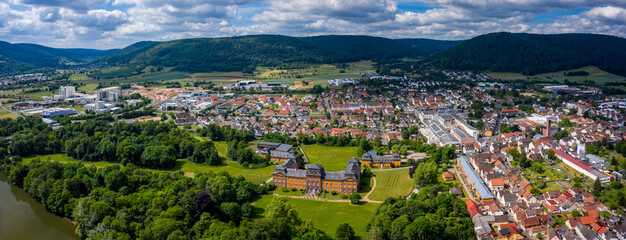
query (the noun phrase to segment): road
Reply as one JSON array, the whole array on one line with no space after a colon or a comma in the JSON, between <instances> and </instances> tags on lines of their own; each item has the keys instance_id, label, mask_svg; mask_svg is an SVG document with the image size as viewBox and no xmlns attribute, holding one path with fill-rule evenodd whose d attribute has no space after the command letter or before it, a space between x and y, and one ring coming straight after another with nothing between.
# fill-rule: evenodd
<instances>
[{"instance_id":1,"label":"road","mask_svg":"<svg viewBox=\"0 0 626 240\"><path fill-rule=\"evenodd\" d=\"M22 116L19 112L16 112L12 110L7 108L1 104L0 105L4 110L5 110L19 117L23 117Z\"/></svg>"},{"instance_id":2,"label":"road","mask_svg":"<svg viewBox=\"0 0 626 240\"><path fill-rule=\"evenodd\" d=\"M456 165L453 165L453 166L455 170L455 174L456 172L457 177L463 186L467 195L472 201L477 202L474 198L474 197L472 193L467 186L465 182L465 179L461 177L461 172L457 169Z\"/></svg>"}]
</instances>

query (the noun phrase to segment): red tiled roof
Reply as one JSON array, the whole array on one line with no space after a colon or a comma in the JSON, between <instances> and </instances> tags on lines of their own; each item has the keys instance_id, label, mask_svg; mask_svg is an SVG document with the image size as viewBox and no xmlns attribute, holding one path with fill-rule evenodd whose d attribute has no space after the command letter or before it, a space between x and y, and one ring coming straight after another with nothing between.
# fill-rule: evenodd
<instances>
[{"instance_id":1,"label":"red tiled roof","mask_svg":"<svg viewBox=\"0 0 626 240\"><path fill-rule=\"evenodd\" d=\"M482 215L479 210L478 207L475 202L470 199L469 198L466 202L466 207L468 211L470 216L472 217L478 214L478 215Z\"/></svg>"}]
</instances>

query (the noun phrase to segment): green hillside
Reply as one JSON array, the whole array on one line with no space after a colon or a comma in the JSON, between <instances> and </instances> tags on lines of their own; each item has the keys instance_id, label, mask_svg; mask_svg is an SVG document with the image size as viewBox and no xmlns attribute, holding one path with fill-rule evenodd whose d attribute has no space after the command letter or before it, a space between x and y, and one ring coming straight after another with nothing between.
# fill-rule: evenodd
<instances>
[{"instance_id":1,"label":"green hillside","mask_svg":"<svg viewBox=\"0 0 626 240\"><path fill-rule=\"evenodd\" d=\"M59 68L71 64L79 64L86 63L102 56L110 54L116 50L73 49L62 49L52 48L36 44L22 43L13 44L8 42L0 41L0 61L3 61L0 65L0 76L5 75L20 74L42 68Z\"/></svg>"},{"instance_id":2,"label":"green hillside","mask_svg":"<svg viewBox=\"0 0 626 240\"><path fill-rule=\"evenodd\" d=\"M459 70L484 70L498 72L515 72L530 75L578 68L586 66L595 66L608 72L624 76L626 71L626 39L612 36L592 34L562 34L548 35L513 33L493 33L475 37L430 58L429 62L439 68Z\"/></svg>"},{"instance_id":3,"label":"green hillside","mask_svg":"<svg viewBox=\"0 0 626 240\"><path fill-rule=\"evenodd\" d=\"M309 64L330 63L343 63L364 60L374 60L405 57L416 57L423 56L443 50L448 43L436 44L439 40L429 40L434 44L416 44L416 48L399 41L386 38L366 36L335 35L306 37L293 37L277 35L254 35L237 37L185 39L158 43L154 42L140 42L123 49L116 53L102 58L98 61L111 65L124 66L152 66L173 67L175 71L194 72L207 72L218 71L222 72L235 71L249 72L258 67L301 68Z\"/></svg>"},{"instance_id":4,"label":"green hillside","mask_svg":"<svg viewBox=\"0 0 626 240\"><path fill-rule=\"evenodd\" d=\"M466 40L458 40L454 41L444 40L438 40L418 38L412 39L397 39L396 41L400 42L406 45L410 46L419 50L421 54L434 54L442 52L461 43Z\"/></svg>"}]
</instances>

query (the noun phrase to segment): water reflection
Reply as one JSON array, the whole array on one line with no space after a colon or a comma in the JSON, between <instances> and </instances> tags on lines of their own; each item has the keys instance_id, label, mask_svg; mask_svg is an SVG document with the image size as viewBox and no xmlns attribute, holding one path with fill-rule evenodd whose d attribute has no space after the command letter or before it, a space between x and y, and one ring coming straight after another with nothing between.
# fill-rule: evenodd
<instances>
[{"instance_id":1,"label":"water reflection","mask_svg":"<svg viewBox=\"0 0 626 240\"><path fill-rule=\"evenodd\" d=\"M6 175L0 173L0 239L21 239L19 240L42 239L60 240L67 239L79 239L74 233L74 226L69 222L45 210L43 206L17 186L10 184Z\"/></svg>"}]
</instances>

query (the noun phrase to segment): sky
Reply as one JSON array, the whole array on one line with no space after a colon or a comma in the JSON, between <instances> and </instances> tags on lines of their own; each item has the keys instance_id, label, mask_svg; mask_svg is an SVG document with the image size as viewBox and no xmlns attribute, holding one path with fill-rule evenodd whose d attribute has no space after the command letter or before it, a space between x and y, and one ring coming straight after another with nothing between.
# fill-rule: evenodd
<instances>
[{"instance_id":1,"label":"sky","mask_svg":"<svg viewBox=\"0 0 626 240\"><path fill-rule=\"evenodd\" d=\"M122 48L138 41L163 41L186 38L235 36L257 34L277 34L293 36L305 36L335 34L368 35L392 38L426 38L448 40L468 39L483 34L492 32L563 33L595 33L626 37L626 0L0 0L0 40L15 43L35 43L53 47L70 48L90 48L99 49Z\"/></svg>"}]
</instances>

